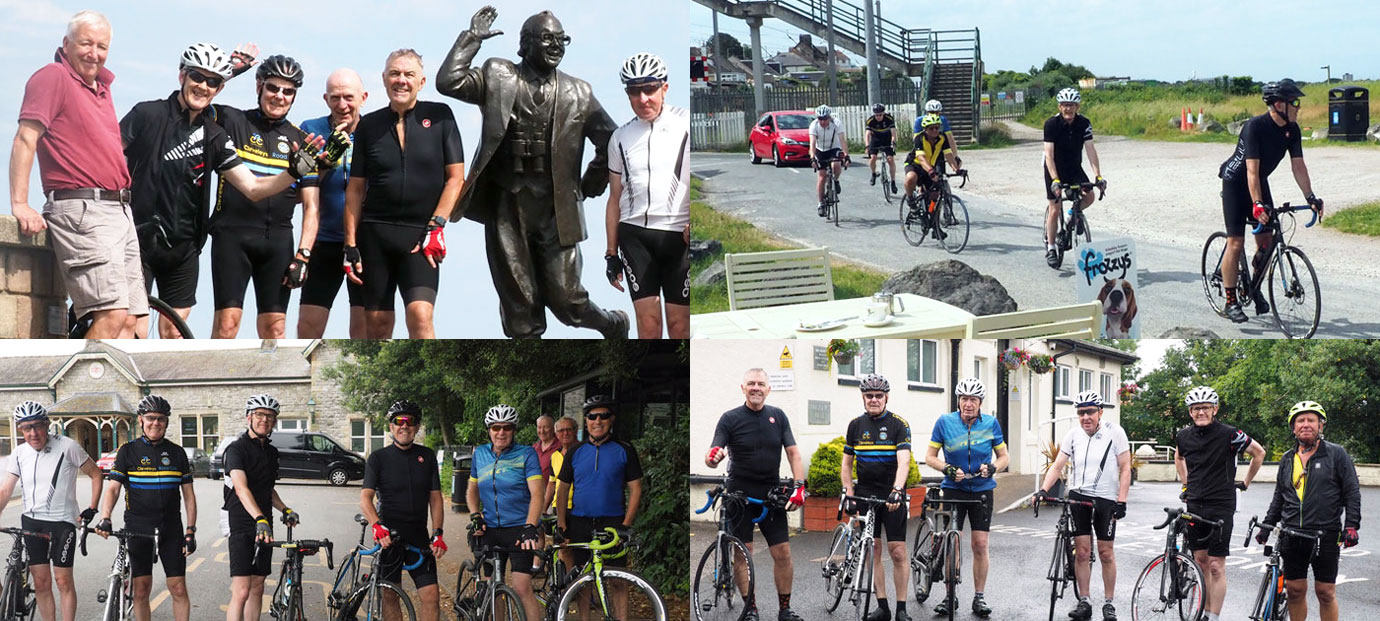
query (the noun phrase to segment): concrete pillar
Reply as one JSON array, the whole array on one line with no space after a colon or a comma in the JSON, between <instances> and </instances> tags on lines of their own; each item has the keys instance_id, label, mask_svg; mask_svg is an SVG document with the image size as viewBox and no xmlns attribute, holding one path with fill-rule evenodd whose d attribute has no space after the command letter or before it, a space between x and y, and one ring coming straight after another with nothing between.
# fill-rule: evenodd
<instances>
[{"instance_id":1,"label":"concrete pillar","mask_svg":"<svg viewBox=\"0 0 1380 621\"><path fill-rule=\"evenodd\" d=\"M865 22L867 77L869 103L875 103L881 101L880 84L880 68L876 46L877 41L876 18L873 0L864 0L865 14Z\"/></svg>"},{"instance_id":2,"label":"concrete pillar","mask_svg":"<svg viewBox=\"0 0 1380 621\"><path fill-rule=\"evenodd\" d=\"M826 0L825 6L826 10L827 32L828 32L827 41L829 57L827 67L827 75L830 85L829 89L830 93L829 102L833 105L840 105L839 98L837 81L836 58L835 46L834 42L835 34L833 22L832 0Z\"/></svg>"},{"instance_id":3,"label":"concrete pillar","mask_svg":"<svg viewBox=\"0 0 1380 621\"><path fill-rule=\"evenodd\" d=\"M33 236L26 236L19 233L18 221L11 215L0 216L0 338L63 338L66 331L66 294L46 232Z\"/></svg>"},{"instance_id":4,"label":"concrete pillar","mask_svg":"<svg viewBox=\"0 0 1380 621\"><path fill-rule=\"evenodd\" d=\"M764 114L765 110L764 83L764 63L762 52L760 30L764 20L760 17L749 17L745 19L750 29L750 41L753 59L754 101L755 111L754 120Z\"/></svg>"}]
</instances>

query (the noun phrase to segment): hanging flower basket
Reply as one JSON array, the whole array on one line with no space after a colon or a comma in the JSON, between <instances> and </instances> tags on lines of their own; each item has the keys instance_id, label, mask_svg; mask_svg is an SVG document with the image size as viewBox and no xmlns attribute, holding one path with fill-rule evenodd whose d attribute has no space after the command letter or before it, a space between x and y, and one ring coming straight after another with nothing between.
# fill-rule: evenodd
<instances>
[{"instance_id":1,"label":"hanging flower basket","mask_svg":"<svg viewBox=\"0 0 1380 621\"><path fill-rule=\"evenodd\" d=\"M840 339L831 339L826 349L826 352L834 362L843 365L851 363L856 356L860 353L861 348L860 343L854 340Z\"/></svg>"},{"instance_id":2,"label":"hanging flower basket","mask_svg":"<svg viewBox=\"0 0 1380 621\"><path fill-rule=\"evenodd\" d=\"M1005 367L1007 371L1016 371L1030 356L1028 352L1020 348L1012 348L1005 351L1001 357L1001 364Z\"/></svg>"},{"instance_id":3,"label":"hanging flower basket","mask_svg":"<svg viewBox=\"0 0 1380 621\"><path fill-rule=\"evenodd\" d=\"M1119 399L1122 403L1130 403L1140 391L1140 389L1134 381L1127 381L1117 391Z\"/></svg>"},{"instance_id":4,"label":"hanging flower basket","mask_svg":"<svg viewBox=\"0 0 1380 621\"><path fill-rule=\"evenodd\" d=\"M1051 356L1044 354L1033 354L1028 359L1026 363L1032 372L1038 374L1045 374L1051 372L1054 368L1053 362Z\"/></svg>"}]
</instances>

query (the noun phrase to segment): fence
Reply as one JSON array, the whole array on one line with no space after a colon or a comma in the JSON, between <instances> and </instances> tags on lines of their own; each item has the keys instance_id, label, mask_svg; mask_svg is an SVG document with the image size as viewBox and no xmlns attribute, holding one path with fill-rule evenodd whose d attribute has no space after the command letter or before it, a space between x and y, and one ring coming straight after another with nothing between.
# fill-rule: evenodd
<instances>
[{"instance_id":1,"label":"fence","mask_svg":"<svg viewBox=\"0 0 1380 621\"><path fill-rule=\"evenodd\" d=\"M733 147L744 142L751 126L759 120L752 91L730 91L726 92L696 92L691 95L692 128L700 124L707 128L701 133L692 133L692 150L709 150ZM826 87L794 88L777 88L765 90L765 111L794 110L812 110L820 105L828 105L836 111L855 108L862 111L855 127L846 123L842 127L853 142L861 142L863 123L874 102L869 101L866 87L839 87L837 100L832 100L830 89ZM897 124L908 132L914 117L915 105L922 96L922 88L905 81L885 83L881 91L881 101L896 118ZM730 118L736 118L740 124L737 131L729 129ZM901 113L909 109L907 120L903 122Z\"/></svg>"},{"instance_id":2,"label":"fence","mask_svg":"<svg viewBox=\"0 0 1380 621\"><path fill-rule=\"evenodd\" d=\"M984 93L989 103L983 106L983 120L997 120L1018 119L1026 113L1030 94L1022 92L1020 98L1016 97L1014 92L1006 92L1004 98L999 98L997 92Z\"/></svg>"},{"instance_id":3,"label":"fence","mask_svg":"<svg viewBox=\"0 0 1380 621\"><path fill-rule=\"evenodd\" d=\"M695 113L691 115L691 143L693 148L702 149L709 145L713 148L722 148L745 143L747 138L746 114L742 111Z\"/></svg>"}]
</instances>

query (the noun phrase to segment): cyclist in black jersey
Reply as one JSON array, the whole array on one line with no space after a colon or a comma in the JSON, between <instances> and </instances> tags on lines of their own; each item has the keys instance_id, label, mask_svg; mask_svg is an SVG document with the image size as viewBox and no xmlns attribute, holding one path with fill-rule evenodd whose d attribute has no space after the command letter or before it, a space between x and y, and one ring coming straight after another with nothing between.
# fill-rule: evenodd
<instances>
[{"instance_id":1,"label":"cyclist in black jersey","mask_svg":"<svg viewBox=\"0 0 1380 621\"><path fill-rule=\"evenodd\" d=\"M873 116L868 119L865 125L866 148L871 174L871 184L875 186L878 175L876 168L878 157L884 154L890 175L891 190L893 194L899 192L896 183L896 168L894 159L897 136L896 124L893 116L887 113L884 105L879 103L873 106Z\"/></svg>"},{"instance_id":2,"label":"cyclist in black jersey","mask_svg":"<svg viewBox=\"0 0 1380 621\"><path fill-rule=\"evenodd\" d=\"M262 338L282 338L285 334L286 311L292 287L300 286L317 228L318 195L304 196L300 189L318 184L315 171L288 188L265 199L251 201L234 188L222 184L211 220L213 281L215 296L214 338L235 338L239 331L246 287L253 281L257 308L257 334ZM286 119L304 79L300 64L290 57L274 54L263 61L256 72L257 109L246 111L217 104L217 119L237 146L237 152L248 168L259 176L273 176L287 167L291 143L305 141L305 133ZM298 203L303 203L303 227L299 250L293 252L292 217Z\"/></svg>"},{"instance_id":3,"label":"cyclist in black jersey","mask_svg":"<svg viewBox=\"0 0 1380 621\"><path fill-rule=\"evenodd\" d=\"M1093 132L1090 120L1078 113L1081 106L1081 94L1074 88L1064 88L1055 95L1060 112L1046 121L1043 128L1044 144L1043 172L1048 206L1044 223L1047 265L1058 270L1062 259L1056 249L1061 191L1059 185L1063 183L1072 185L1088 182L1088 177L1082 167L1082 156L1085 151L1099 186L1105 188L1105 181L1101 175L1099 158L1093 141ZM1087 209L1097 199L1093 191L1083 194L1082 209Z\"/></svg>"},{"instance_id":4,"label":"cyclist in black jersey","mask_svg":"<svg viewBox=\"0 0 1380 621\"><path fill-rule=\"evenodd\" d=\"M349 280L361 285L369 338L388 338L393 333L392 314L395 290L403 296L408 333L411 338L434 338L433 314L439 279L439 264L446 254L443 229L461 193L464 181L463 145L452 112L445 104L417 100L426 83L420 55L413 49L401 49L389 54L383 76L390 106L363 116L356 130L354 156L346 196L344 265Z\"/></svg>"},{"instance_id":5,"label":"cyclist in black jersey","mask_svg":"<svg viewBox=\"0 0 1380 621\"><path fill-rule=\"evenodd\" d=\"M1243 125L1237 145L1231 157L1220 166L1219 177L1223 180L1221 194L1228 242L1220 266L1226 297L1223 313L1234 323L1249 321L1235 295L1241 254L1244 250L1244 234L1247 224L1263 223L1268 217L1267 209L1273 204L1268 178L1287 153L1294 178L1313 210L1321 217L1324 202L1313 194L1308 170L1303 158L1300 129L1297 120L1304 93L1291 79L1266 84L1262 89L1262 97L1268 108L1267 113L1252 118ZM1255 236L1257 248L1253 261L1254 270L1262 269L1274 242L1269 229ZM1258 291L1254 300L1257 315L1269 313L1269 304Z\"/></svg>"},{"instance_id":6,"label":"cyclist in black jersey","mask_svg":"<svg viewBox=\"0 0 1380 621\"><path fill-rule=\"evenodd\" d=\"M172 601L173 617L178 621L187 621L190 616L190 602L185 580L186 558L195 552L197 508L192 472L184 449L166 437L171 411L169 401L158 395L148 395L139 402L137 409L142 436L121 446L108 476L96 532L106 538L113 529L111 518L120 487L125 487L124 530L147 534L158 533L158 554ZM135 618L141 621L149 620L154 542L140 537L128 541ZM184 531L179 504L186 508L187 524Z\"/></svg>"}]
</instances>

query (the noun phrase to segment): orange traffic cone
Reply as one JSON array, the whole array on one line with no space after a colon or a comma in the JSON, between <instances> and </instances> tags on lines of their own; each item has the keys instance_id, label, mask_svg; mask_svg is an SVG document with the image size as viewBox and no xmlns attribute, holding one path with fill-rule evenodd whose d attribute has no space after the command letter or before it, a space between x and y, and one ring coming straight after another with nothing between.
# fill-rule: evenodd
<instances>
[{"instance_id":1,"label":"orange traffic cone","mask_svg":"<svg viewBox=\"0 0 1380 621\"><path fill-rule=\"evenodd\" d=\"M1180 127L1181 131L1187 131L1188 124L1187 111L1187 107L1181 107L1181 120Z\"/></svg>"}]
</instances>

